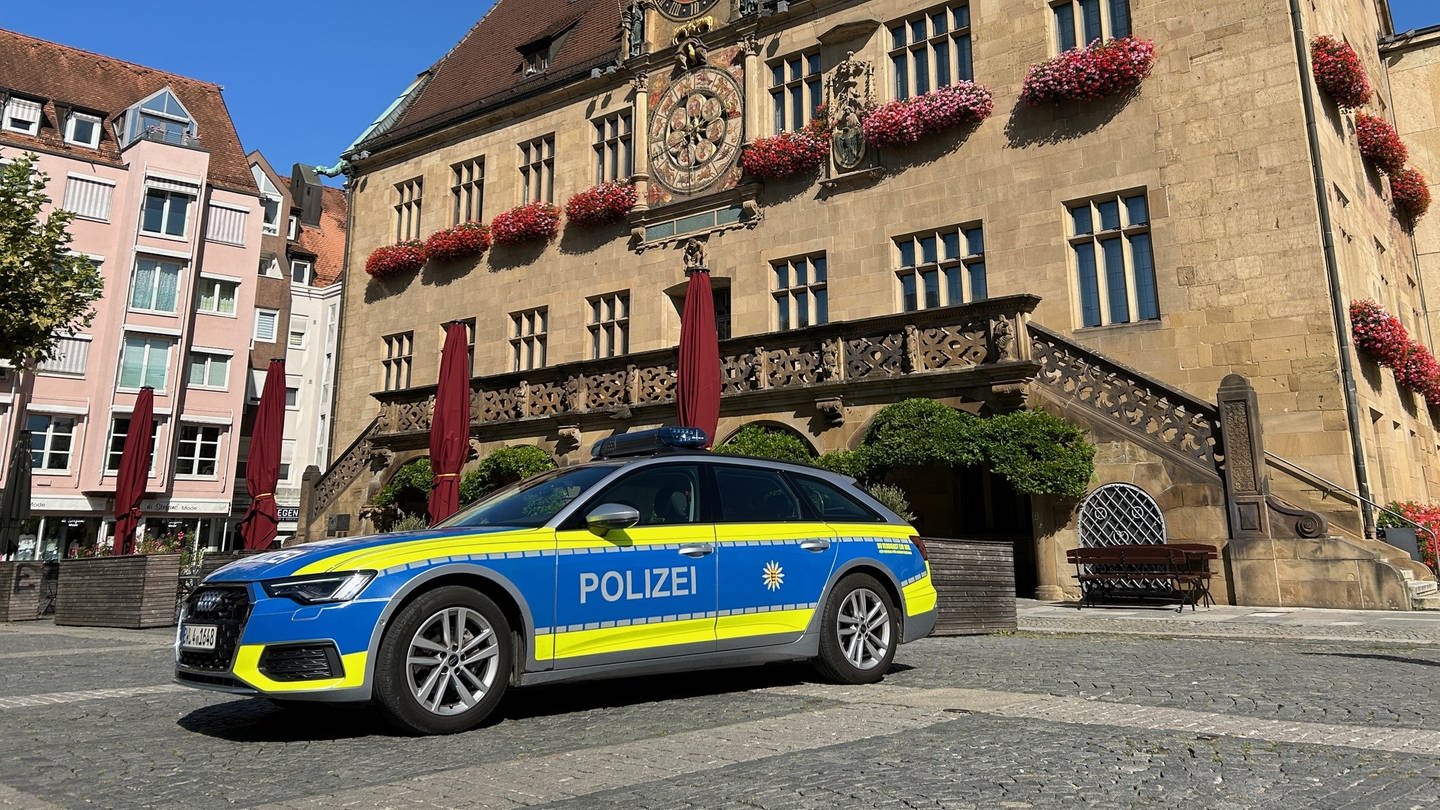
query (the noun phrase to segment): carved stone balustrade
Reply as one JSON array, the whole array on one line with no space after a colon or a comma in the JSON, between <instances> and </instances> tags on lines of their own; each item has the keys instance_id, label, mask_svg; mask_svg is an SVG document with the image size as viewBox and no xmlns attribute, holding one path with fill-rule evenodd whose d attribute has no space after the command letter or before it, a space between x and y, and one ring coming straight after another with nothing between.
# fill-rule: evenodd
<instances>
[{"instance_id":1,"label":"carved stone balustrade","mask_svg":"<svg viewBox=\"0 0 1440 810\"><path fill-rule=\"evenodd\" d=\"M947 389L1019 385L1033 377L1037 365L1031 361L1028 317L1040 299L1030 295L1017 295L963 305L730 339L721 343L722 413L736 403L777 405L855 393L857 387L881 386L897 396L922 395L936 383L935 375L966 375L965 381L948 381ZM472 430L501 425L546 420L569 423L580 417L612 415L621 418L649 409L674 407L677 350L667 349L472 379ZM397 448L423 444L428 433L435 395L434 385L374 394L381 405L372 441Z\"/></svg>"}]
</instances>

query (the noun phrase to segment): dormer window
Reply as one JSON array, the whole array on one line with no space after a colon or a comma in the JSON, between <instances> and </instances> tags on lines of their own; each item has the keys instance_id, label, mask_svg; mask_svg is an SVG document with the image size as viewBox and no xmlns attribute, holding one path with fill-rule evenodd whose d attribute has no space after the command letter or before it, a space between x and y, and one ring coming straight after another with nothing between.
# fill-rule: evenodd
<instances>
[{"instance_id":1,"label":"dormer window","mask_svg":"<svg viewBox=\"0 0 1440 810\"><path fill-rule=\"evenodd\" d=\"M65 137L66 143L94 148L98 148L101 132L101 117L77 112L72 112L67 119Z\"/></svg>"},{"instance_id":2,"label":"dormer window","mask_svg":"<svg viewBox=\"0 0 1440 810\"><path fill-rule=\"evenodd\" d=\"M38 134L42 113L42 106L41 102L16 97L12 97L4 104L3 117L3 130L34 136Z\"/></svg>"},{"instance_id":3,"label":"dormer window","mask_svg":"<svg viewBox=\"0 0 1440 810\"><path fill-rule=\"evenodd\" d=\"M283 200L279 190L259 165L252 165L252 174L260 190L264 213L262 233L266 235L278 235L280 210Z\"/></svg>"},{"instance_id":4,"label":"dormer window","mask_svg":"<svg viewBox=\"0 0 1440 810\"><path fill-rule=\"evenodd\" d=\"M160 91L128 109L125 115L125 142L128 144L140 139L154 140L179 145L189 144L196 136L194 119L168 88Z\"/></svg>"},{"instance_id":5,"label":"dormer window","mask_svg":"<svg viewBox=\"0 0 1440 810\"><path fill-rule=\"evenodd\" d=\"M575 24L576 19L570 19L539 33L537 37L517 47L523 61L522 72L526 76L544 73L555 59L564 41Z\"/></svg>"},{"instance_id":6,"label":"dormer window","mask_svg":"<svg viewBox=\"0 0 1440 810\"><path fill-rule=\"evenodd\" d=\"M524 73L526 75L541 73L548 69L549 63L549 53L548 42L545 46L525 53L523 54L525 62Z\"/></svg>"}]
</instances>

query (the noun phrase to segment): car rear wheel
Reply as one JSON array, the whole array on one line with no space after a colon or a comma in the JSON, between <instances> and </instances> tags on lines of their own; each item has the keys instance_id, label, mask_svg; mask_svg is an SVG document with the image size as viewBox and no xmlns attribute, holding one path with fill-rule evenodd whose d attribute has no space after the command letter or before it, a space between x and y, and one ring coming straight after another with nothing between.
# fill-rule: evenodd
<instances>
[{"instance_id":1,"label":"car rear wheel","mask_svg":"<svg viewBox=\"0 0 1440 810\"><path fill-rule=\"evenodd\" d=\"M514 659L509 625L501 609L488 597L468 587L446 586L423 594L400 611L382 639L375 671L375 699L386 719L404 731L421 734L447 734L467 730L482 722L499 702L507 686Z\"/></svg>"},{"instance_id":2,"label":"car rear wheel","mask_svg":"<svg viewBox=\"0 0 1440 810\"><path fill-rule=\"evenodd\" d=\"M878 682L888 670L896 651L899 635L896 624L896 608L887 590L872 576L865 574L853 574L840 581L827 601L822 618L820 653L814 662L821 674L835 682L857 684Z\"/></svg>"}]
</instances>

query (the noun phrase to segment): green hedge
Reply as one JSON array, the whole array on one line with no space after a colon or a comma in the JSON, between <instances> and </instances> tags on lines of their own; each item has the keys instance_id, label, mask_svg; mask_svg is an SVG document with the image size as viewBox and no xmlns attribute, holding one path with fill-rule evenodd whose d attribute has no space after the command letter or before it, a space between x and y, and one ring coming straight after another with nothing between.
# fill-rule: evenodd
<instances>
[{"instance_id":1,"label":"green hedge","mask_svg":"<svg viewBox=\"0 0 1440 810\"><path fill-rule=\"evenodd\" d=\"M433 471L428 457L411 461L401 467L387 484L373 497L371 502L374 506L383 507L391 506L407 495L428 499L433 483Z\"/></svg>"},{"instance_id":2,"label":"green hedge","mask_svg":"<svg viewBox=\"0 0 1440 810\"><path fill-rule=\"evenodd\" d=\"M814 464L814 455L807 443L792 433L756 424L749 424L741 428L737 433L715 448L714 453L748 456L804 464Z\"/></svg>"},{"instance_id":3,"label":"green hedge","mask_svg":"<svg viewBox=\"0 0 1440 810\"><path fill-rule=\"evenodd\" d=\"M501 448L491 453L474 469L466 473L461 479L460 492L460 503L469 503L504 486L556 467L556 462L543 448L533 445L515 445Z\"/></svg>"}]
</instances>

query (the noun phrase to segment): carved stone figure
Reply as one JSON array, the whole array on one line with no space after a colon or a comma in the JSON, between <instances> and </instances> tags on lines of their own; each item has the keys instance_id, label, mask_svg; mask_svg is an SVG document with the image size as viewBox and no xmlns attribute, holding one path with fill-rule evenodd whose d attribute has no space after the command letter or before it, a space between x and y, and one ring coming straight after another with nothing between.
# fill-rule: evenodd
<instances>
[{"instance_id":1,"label":"carved stone figure","mask_svg":"<svg viewBox=\"0 0 1440 810\"><path fill-rule=\"evenodd\" d=\"M867 148L863 136L863 115L873 100L873 64L867 60L857 59L851 50L845 59L837 65L827 83L827 111L832 124L832 153L836 167L842 171L851 171L860 167L867 157Z\"/></svg>"},{"instance_id":2,"label":"carved stone figure","mask_svg":"<svg viewBox=\"0 0 1440 810\"><path fill-rule=\"evenodd\" d=\"M706 270L706 259L703 245L699 240L691 238L686 240L683 246L683 258L686 275L694 272Z\"/></svg>"}]
</instances>

